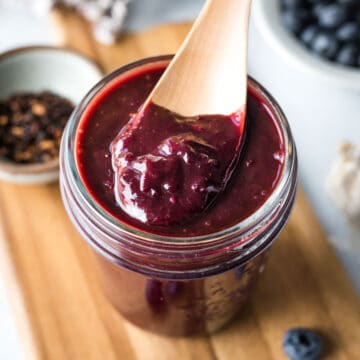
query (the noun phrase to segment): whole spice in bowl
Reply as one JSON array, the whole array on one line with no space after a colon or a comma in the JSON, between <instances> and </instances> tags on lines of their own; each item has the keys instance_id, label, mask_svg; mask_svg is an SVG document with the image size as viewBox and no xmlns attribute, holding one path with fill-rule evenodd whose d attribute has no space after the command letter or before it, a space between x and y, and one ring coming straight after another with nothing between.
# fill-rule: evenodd
<instances>
[{"instance_id":1,"label":"whole spice in bowl","mask_svg":"<svg viewBox=\"0 0 360 360\"><path fill-rule=\"evenodd\" d=\"M74 108L73 104L68 100L53 93L48 91L37 93L18 92L5 99L0 99L0 156L17 163L27 164L36 163L43 163L58 158L58 154L62 133L68 119Z\"/></svg>"},{"instance_id":2,"label":"whole spice in bowl","mask_svg":"<svg viewBox=\"0 0 360 360\"><path fill-rule=\"evenodd\" d=\"M58 180L59 172L59 160L58 156L59 144L62 133L75 105L89 89L101 79L102 72L99 66L86 57L72 50L46 46L30 46L22 48L16 48L0 55L0 180L18 184L48 184Z\"/></svg>"}]
</instances>

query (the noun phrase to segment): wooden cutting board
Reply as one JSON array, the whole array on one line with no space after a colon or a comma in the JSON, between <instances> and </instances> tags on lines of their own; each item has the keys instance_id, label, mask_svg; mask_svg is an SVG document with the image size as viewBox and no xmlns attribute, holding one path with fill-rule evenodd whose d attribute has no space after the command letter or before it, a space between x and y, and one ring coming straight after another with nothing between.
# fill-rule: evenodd
<instances>
[{"instance_id":1,"label":"wooden cutting board","mask_svg":"<svg viewBox=\"0 0 360 360\"><path fill-rule=\"evenodd\" d=\"M285 359L281 347L283 332L292 326L304 326L316 329L325 335L327 352L324 359L351 360L360 359L360 309L359 300L345 272L336 257L302 191L298 195L294 212L286 229L274 246L268 268L259 283L246 310L229 327L208 338L172 339L150 334L136 328L122 319L105 300L98 283L93 254L71 225L63 208L57 184L45 186L21 186L0 182L0 268L11 297L27 359L92 360L134 360L186 360L190 359L249 360ZM126 36L115 46L108 47L95 42L86 23L72 13L58 12L53 15L61 44L77 49L90 56L107 71L140 57L175 52L190 25L167 25L155 28L138 35Z\"/></svg>"}]
</instances>

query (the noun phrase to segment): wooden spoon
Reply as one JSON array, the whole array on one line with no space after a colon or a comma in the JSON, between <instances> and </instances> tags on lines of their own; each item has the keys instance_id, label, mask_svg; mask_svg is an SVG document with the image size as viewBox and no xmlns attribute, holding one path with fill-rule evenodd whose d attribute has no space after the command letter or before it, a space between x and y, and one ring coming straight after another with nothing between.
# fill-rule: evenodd
<instances>
[{"instance_id":1,"label":"wooden spoon","mask_svg":"<svg viewBox=\"0 0 360 360\"><path fill-rule=\"evenodd\" d=\"M218 114L229 115L240 110L245 111L245 107L247 95L247 61L248 27L251 0L208 0L184 42L150 95L148 100L175 113L185 117L190 117L202 114Z\"/></svg>"},{"instance_id":2,"label":"wooden spoon","mask_svg":"<svg viewBox=\"0 0 360 360\"><path fill-rule=\"evenodd\" d=\"M133 218L154 225L168 225L181 223L193 218L196 214L205 210L224 189L235 167L240 155L244 137L245 117L247 90L247 51L248 23L251 0L208 0L189 34L174 58L139 111L120 132L112 144L112 162L115 175L114 193L119 206ZM149 140L149 133L144 136L144 129L150 126L153 134ZM229 128L229 117L236 132ZM154 126L148 125L153 121Z\"/></svg>"}]
</instances>

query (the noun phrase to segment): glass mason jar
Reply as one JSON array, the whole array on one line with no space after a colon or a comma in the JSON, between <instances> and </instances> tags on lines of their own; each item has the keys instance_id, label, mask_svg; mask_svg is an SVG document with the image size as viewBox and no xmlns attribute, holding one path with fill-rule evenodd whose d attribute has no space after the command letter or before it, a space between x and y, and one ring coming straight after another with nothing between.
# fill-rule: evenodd
<instances>
[{"instance_id":1,"label":"glass mason jar","mask_svg":"<svg viewBox=\"0 0 360 360\"><path fill-rule=\"evenodd\" d=\"M283 172L277 186L264 204L252 215L236 225L219 232L203 236L182 238L159 236L135 229L121 222L108 213L96 202L85 188L76 165L75 150L75 136L82 114L97 93L101 91L114 79L124 76L133 69L158 62L168 63L172 56L162 56L141 60L123 67L108 75L89 92L75 110L64 132L60 154L60 184L64 205L71 220L83 239L94 249L99 265L102 285L107 296L116 309L128 320L134 324L148 330L168 335L180 335L203 334L213 332L223 326L240 311L249 295L249 291L264 268L269 247L280 233L287 221L294 202L297 180L297 161L295 145L286 119L276 102L266 90L254 80L249 77L249 85L259 96L273 114L285 145L285 156Z\"/></svg>"}]
</instances>

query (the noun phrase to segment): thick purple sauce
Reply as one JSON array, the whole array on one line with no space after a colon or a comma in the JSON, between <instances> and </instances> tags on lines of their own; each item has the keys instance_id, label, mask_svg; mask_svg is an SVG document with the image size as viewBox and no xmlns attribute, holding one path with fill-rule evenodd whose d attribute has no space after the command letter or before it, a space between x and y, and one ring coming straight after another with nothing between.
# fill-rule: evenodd
<instances>
[{"instance_id":1,"label":"thick purple sauce","mask_svg":"<svg viewBox=\"0 0 360 360\"><path fill-rule=\"evenodd\" d=\"M189 118L181 117L162 107L149 103L135 115L121 130L111 145L112 161L115 181L114 190L115 197L120 207L130 216L146 224L167 226L168 225L184 223L203 211L224 189L237 162L240 146L242 142L244 122L239 111L231 116L200 116Z\"/></svg>"},{"instance_id":2,"label":"thick purple sauce","mask_svg":"<svg viewBox=\"0 0 360 360\"><path fill-rule=\"evenodd\" d=\"M283 168L284 148L283 141L272 115L260 98L249 87L247 110L247 135L240 159L226 188L204 212L198 213L207 201L201 197L194 199L201 202L196 211L191 207L183 207L177 212L175 206L170 217L163 209L159 209L155 203L148 207L148 215L154 219L153 224L145 223L130 216L119 206L114 194L114 174L111 158L111 145L115 137L128 122L132 115L137 112L164 71L164 66L154 65L157 67L141 69L126 78L119 78L101 91L88 107L80 122L76 139L77 163L83 182L94 199L107 211L124 223L147 232L163 235L185 237L202 235L216 232L232 226L254 213L268 198L277 184ZM152 152L174 130L172 135L179 134L176 129L172 129L168 126L159 134L152 133L150 129L141 132L141 139L128 144L137 155ZM229 126L229 142L227 150L222 152L223 164L229 164L229 159L233 157L233 149L237 148L233 137L235 127L234 123L224 121L224 127ZM161 219L175 219L175 221L156 221L157 209L161 215ZM178 223L186 217L187 221L190 214L198 214L189 221ZM176 185L178 181L175 176L171 183ZM202 139L206 138L205 132L201 132ZM159 180L153 177L152 184ZM173 122L175 128L180 124ZM226 133L225 127L220 129ZM194 161L202 160L194 157ZM174 146L179 146L175 141ZM171 192L168 199L170 202Z\"/></svg>"}]
</instances>

